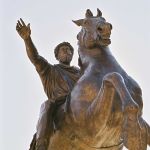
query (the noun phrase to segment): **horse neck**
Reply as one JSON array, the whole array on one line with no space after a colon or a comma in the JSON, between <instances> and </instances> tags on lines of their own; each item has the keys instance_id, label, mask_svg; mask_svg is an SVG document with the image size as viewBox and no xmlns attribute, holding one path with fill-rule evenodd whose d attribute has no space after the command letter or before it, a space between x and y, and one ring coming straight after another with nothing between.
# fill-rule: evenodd
<instances>
[{"instance_id":1,"label":"horse neck","mask_svg":"<svg viewBox=\"0 0 150 150\"><path fill-rule=\"evenodd\" d=\"M86 67L90 66L94 66L97 65L95 66L105 67L105 68L110 66L110 67L114 66L114 67L119 65L116 60L111 53L108 47L97 47L90 49L89 49L82 47L79 46L79 53L83 66L87 66Z\"/></svg>"}]
</instances>

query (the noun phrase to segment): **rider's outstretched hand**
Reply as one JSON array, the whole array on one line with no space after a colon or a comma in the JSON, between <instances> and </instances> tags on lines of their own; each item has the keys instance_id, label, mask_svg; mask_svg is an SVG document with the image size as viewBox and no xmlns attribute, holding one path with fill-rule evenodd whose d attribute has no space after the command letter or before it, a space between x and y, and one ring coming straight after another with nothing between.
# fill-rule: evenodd
<instances>
[{"instance_id":1,"label":"rider's outstretched hand","mask_svg":"<svg viewBox=\"0 0 150 150\"><path fill-rule=\"evenodd\" d=\"M21 37L23 40L24 38L24 40L29 38L31 34L30 24L26 25L22 19L20 17L20 21L19 19L16 26L16 29L18 33Z\"/></svg>"}]
</instances>

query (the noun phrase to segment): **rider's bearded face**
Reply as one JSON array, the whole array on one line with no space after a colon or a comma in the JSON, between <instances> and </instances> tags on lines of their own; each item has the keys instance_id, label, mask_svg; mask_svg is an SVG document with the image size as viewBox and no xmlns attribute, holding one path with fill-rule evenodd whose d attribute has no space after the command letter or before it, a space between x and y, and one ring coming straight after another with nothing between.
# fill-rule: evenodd
<instances>
[{"instance_id":1,"label":"rider's bearded face","mask_svg":"<svg viewBox=\"0 0 150 150\"><path fill-rule=\"evenodd\" d=\"M69 65L72 59L73 54L72 51L71 51L69 46L64 46L66 45L62 46L59 48L58 55L58 57L57 57L59 61L59 62L64 64Z\"/></svg>"}]
</instances>

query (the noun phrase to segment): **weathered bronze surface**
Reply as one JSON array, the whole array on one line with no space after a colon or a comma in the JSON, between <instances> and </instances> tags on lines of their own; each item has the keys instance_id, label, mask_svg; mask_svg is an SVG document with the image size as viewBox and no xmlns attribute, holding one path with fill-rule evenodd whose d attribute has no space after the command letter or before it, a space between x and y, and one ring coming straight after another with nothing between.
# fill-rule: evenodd
<instances>
[{"instance_id":1,"label":"weathered bronze surface","mask_svg":"<svg viewBox=\"0 0 150 150\"><path fill-rule=\"evenodd\" d=\"M111 53L108 46L111 42L110 38L112 27L112 25L103 18L100 9L97 10L97 16L93 16L92 12L88 9L85 15L85 19L77 20L73 22L82 28L77 36L79 48L78 49L80 64L83 74L77 82L71 93L68 97L66 102L58 108L55 115L56 125L60 123L60 127L50 139L48 150L121 150L124 146L131 150L146 150L148 144L150 147L150 127L142 117L143 102L141 89L135 80L130 77L118 63ZM60 117L64 112L64 118L60 121Z\"/></svg>"}]
</instances>

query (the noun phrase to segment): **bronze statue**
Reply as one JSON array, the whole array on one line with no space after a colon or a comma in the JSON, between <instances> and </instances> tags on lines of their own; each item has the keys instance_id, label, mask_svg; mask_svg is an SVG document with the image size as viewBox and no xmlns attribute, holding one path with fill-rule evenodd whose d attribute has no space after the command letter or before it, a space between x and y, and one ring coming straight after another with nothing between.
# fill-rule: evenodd
<instances>
[{"instance_id":1,"label":"bronze statue","mask_svg":"<svg viewBox=\"0 0 150 150\"><path fill-rule=\"evenodd\" d=\"M66 42L60 43L60 44L56 46L55 51L54 49L56 59L59 61L59 64L53 65L49 64L43 57L39 55L32 41L30 36L31 32L30 26L28 23L27 27L22 19L19 20L17 24L16 29L24 41L25 43L27 54L29 58L34 65L41 79L44 89L45 92L48 98L48 100L43 103L41 107L39 120L37 126L37 132L34 136L32 142L30 146L30 150L47 150L50 138L56 129L57 131L59 127L58 123L56 127L55 123L58 120L54 120L55 113L58 107L64 103L67 97L74 86L80 75L80 70L74 66L70 66L70 62L71 62L74 50L70 43Z\"/></svg>"},{"instance_id":2,"label":"bronze statue","mask_svg":"<svg viewBox=\"0 0 150 150\"><path fill-rule=\"evenodd\" d=\"M97 16L93 16L92 12L88 9L85 15L85 19L77 20L73 22L82 28L77 36L79 48L78 51L80 59L80 63L83 71L82 75L75 85L67 99L67 100L64 104L60 105L55 114L54 120L57 120L55 126L60 125L59 127L51 137L48 150L116 150L121 150L124 146L130 150L146 150L148 144L150 147L150 127L142 117L143 102L142 99L142 93L141 89L134 79L131 78L118 63L111 53L108 46L111 42L110 38L112 27L113 26L104 19L101 12L98 8L97 11Z\"/></svg>"}]
</instances>

